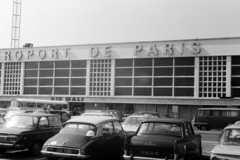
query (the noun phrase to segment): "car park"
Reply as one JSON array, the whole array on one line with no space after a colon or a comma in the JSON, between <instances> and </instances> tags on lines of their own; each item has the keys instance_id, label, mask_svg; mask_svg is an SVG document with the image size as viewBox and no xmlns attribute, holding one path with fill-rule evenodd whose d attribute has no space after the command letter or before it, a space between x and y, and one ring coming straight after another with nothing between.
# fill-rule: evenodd
<instances>
[{"instance_id":1,"label":"car park","mask_svg":"<svg viewBox=\"0 0 240 160\"><path fill-rule=\"evenodd\" d=\"M167 119L160 118L156 119L149 119L142 122L138 129L136 133L126 136L124 146L124 154L123 156L125 160L130 160L134 159L139 160L183 160L192 160L201 159L202 152L201 141L201 135L195 135L194 131L190 122L180 119Z\"/></svg>"},{"instance_id":2,"label":"car park","mask_svg":"<svg viewBox=\"0 0 240 160\"><path fill-rule=\"evenodd\" d=\"M122 128L121 124L119 120L113 117L103 116L77 116L74 118L72 118L65 123L63 128L58 134L46 141L42 148L41 152L48 160L64 158L80 159L91 158L104 158L116 156L123 156L123 150L124 138L126 134Z\"/></svg>"},{"instance_id":3,"label":"car park","mask_svg":"<svg viewBox=\"0 0 240 160\"><path fill-rule=\"evenodd\" d=\"M135 133L142 121L147 120L145 119L149 119L148 117L141 115L130 115L132 116L128 116L122 123L122 124L124 131L128 132L129 133Z\"/></svg>"},{"instance_id":4,"label":"car park","mask_svg":"<svg viewBox=\"0 0 240 160\"><path fill-rule=\"evenodd\" d=\"M218 144L212 149L211 154L210 160L236 160L240 158L240 121L239 121L234 124L226 127L225 127L220 136Z\"/></svg>"},{"instance_id":5,"label":"car park","mask_svg":"<svg viewBox=\"0 0 240 160\"><path fill-rule=\"evenodd\" d=\"M0 129L0 153L2 154L6 152L8 150L13 150L17 151L28 150L30 154L35 155L39 155L41 150L42 146L46 140L58 133L61 129L62 125L59 119L56 115L51 114L35 113L37 114L22 113L18 113L20 114L15 114L11 116L7 122Z\"/></svg>"}]
</instances>

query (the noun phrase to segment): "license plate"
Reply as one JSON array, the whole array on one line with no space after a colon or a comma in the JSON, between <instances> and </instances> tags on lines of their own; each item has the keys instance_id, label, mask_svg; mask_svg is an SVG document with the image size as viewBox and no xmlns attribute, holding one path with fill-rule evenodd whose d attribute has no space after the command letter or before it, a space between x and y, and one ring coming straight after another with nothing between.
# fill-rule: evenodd
<instances>
[{"instance_id":1,"label":"license plate","mask_svg":"<svg viewBox=\"0 0 240 160\"><path fill-rule=\"evenodd\" d=\"M57 149L56 152L65 153L71 153L71 150L67 149Z\"/></svg>"},{"instance_id":2,"label":"license plate","mask_svg":"<svg viewBox=\"0 0 240 160\"><path fill-rule=\"evenodd\" d=\"M141 155L148 156L159 156L159 153L156 151L142 151L141 149L141 153L140 151Z\"/></svg>"}]
</instances>

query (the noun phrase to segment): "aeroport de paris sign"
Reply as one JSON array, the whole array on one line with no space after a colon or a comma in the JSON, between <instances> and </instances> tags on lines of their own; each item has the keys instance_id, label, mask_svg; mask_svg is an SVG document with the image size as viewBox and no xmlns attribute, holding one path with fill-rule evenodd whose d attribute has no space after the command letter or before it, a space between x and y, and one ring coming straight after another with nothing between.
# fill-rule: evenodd
<instances>
[{"instance_id":1,"label":"aeroport de paris sign","mask_svg":"<svg viewBox=\"0 0 240 160\"><path fill-rule=\"evenodd\" d=\"M80 45L63 46L47 47L30 47L22 48L4 49L0 49L0 62L16 62L49 61L72 60L113 59L141 58L147 58L170 57L178 57L205 56L210 56L231 55L239 55L240 49L240 38L233 38L231 39L207 39L187 40L165 41L147 42L125 43L94 44Z\"/></svg>"}]
</instances>

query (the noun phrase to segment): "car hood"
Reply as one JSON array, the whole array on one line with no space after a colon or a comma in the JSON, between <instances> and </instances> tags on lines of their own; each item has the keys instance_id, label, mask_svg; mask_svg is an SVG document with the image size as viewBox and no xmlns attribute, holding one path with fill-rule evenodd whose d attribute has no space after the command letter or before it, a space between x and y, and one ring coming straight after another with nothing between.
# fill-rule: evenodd
<instances>
[{"instance_id":1,"label":"car hood","mask_svg":"<svg viewBox=\"0 0 240 160\"><path fill-rule=\"evenodd\" d=\"M224 154L229 155L236 155L240 156L240 151L239 153L240 149L240 146L232 145L216 145L212 150L211 152L214 154L217 154L226 155Z\"/></svg>"},{"instance_id":2,"label":"car hood","mask_svg":"<svg viewBox=\"0 0 240 160\"><path fill-rule=\"evenodd\" d=\"M31 132L34 130L32 129L28 129L14 128L0 128L0 134L22 134L26 133Z\"/></svg>"},{"instance_id":3,"label":"car hood","mask_svg":"<svg viewBox=\"0 0 240 160\"><path fill-rule=\"evenodd\" d=\"M58 134L48 140L47 141L45 144L56 146L63 147L80 148L80 147L91 139L91 137L83 136L84 135L72 134Z\"/></svg>"}]
</instances>

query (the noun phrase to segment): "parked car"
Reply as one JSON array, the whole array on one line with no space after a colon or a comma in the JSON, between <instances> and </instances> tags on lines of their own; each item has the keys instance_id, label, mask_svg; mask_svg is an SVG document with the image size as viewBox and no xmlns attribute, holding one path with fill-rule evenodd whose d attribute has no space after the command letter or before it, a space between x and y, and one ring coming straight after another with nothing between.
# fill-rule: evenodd
<instances>
[{"instance_id":1,"label":"parked car","mask_svg":"<svg viewBox=\"0 0 240 160\"><path fill-rule=\"evenodd\" d=\"M199 108L195 116L192 121L192 125L198 129L207 131L213 129L223 129L230 124L234 124L236 121L240 120L240 109L234 108Z\"/></svg>"},{"instance_id":2,"label":"parked car","mask_svg":"<svg viewBox=\"0 0 240 160\"><path fill-rule=\"evenodd\" d=\"M133 115L140 115L150 117L148 118L155 117L160 117L160 116L159 112L149 111L141 111L133 113Z\"/></svg>"},{"instance_id":3,"label":"parked car","mask_svg":"<svg viewBox=\"0 0 240 160\"><path fill-rule=\"evenodd\" d=\"M211 160L218 160L222 159L224 160L239 159L240 155L240 121L232 125L225 127L220 136L218 144L212 149L211 154Z\"/></svg>"},{"instance_id":4,"label":"parked car","mask_svg":"<svg viewBox=\"0 0 240 160\"><path fill-rule=\"evenodd\" d=\"M201 135L195 135L194 131L190 122L180 119L164 119L159 118L157 119L151 119L143 121L139 127L136 133L126 136L125 140L124 149L124 154L123 156L125 160L135 159L148 160L166 159L177 160L192 160L201 159L202 152L201 141Z\"/></svg>"},{"instance_id":5,"label":"parked car","mask_svg":"<svg viewBox=\"0 0 240 160\"><path fill-rule=\"evenodd\" d=\"M35 111L33 110L9 110L5 116L4 115L5 120L7 120L12 116L16 114L23 113L32 113Z\"/></svg>"},{"instance_id":6,"label":"parked car","mask_svg":"<svg viewBox=\"0 0 240 160\"><path fill-rule=\"evenodd\" d=\"M11 116L7 122L0 129L0 153L2 154L6 152L8 150L28 150L30 154L35 155L33 156L39 155L41 150L42 146L46 140L58 133L61 129L61 123L59 119L56 115L50 114L46 114L40 113L36 114L22 113L18 113L20 114L15 114Z\"/></svg>"},{"instance_id":7,"label":"parked car","mask_svg":"<svg viewBox=\"0 0 240 160\"><path fill-rule=\"evenodd\" d=\"M123 156L123 150L124 138L126 134L122 128L120 121L116 118L104 116L76 116L78 117L72 118L65 123L63 129L58 134L46 141L42 148L41 153L49 160L63 158L72 158L79 159L99 157L105 158L109 156Z\"/></svg>"},{"instance_id":8,"label":"parked car","mask_svg":"<svg viewBox=\"0 0 240 160\"><path fill-rule=\"evenodd\" d=\"M81 114L81 116L104 116L115 117L111 114L102 112L89 112ZM71 116L74 117L79 117L77 116Z\"/></svg>"},{"instance_id":9,"label":"parked car","mask_svg":"<svg viewBox=\"0 0 240 160\"><path fill-rule=\"evenodd\" d=\"M85 113L105 113L107 115L111 115L120 120L121 121L123 121L124 115L123 113L117 110L86 110Z\"/></svg>"},{"instance_id":10,"label":"parked car","mask_svg":"<svg viewBox=\"0 0 240 160\"><path fill-rule=\"evenodd\" d=\"M124 121L122 124L124 131L125 131L129 133L135 133L142 121L147 120L145 119L149 119L150 118L142 115L130 115L132 116L128 116Z\"/></svg>"}]
</instances>

